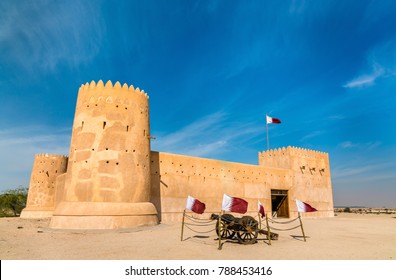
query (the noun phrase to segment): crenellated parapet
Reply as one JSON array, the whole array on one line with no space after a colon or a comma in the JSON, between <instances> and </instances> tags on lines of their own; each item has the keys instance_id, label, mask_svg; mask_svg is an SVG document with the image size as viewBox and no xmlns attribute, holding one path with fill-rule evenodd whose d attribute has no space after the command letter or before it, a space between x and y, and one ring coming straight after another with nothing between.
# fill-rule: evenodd
<instances>
[{"instance_id":1,"label":"crenellated parapet","mask_svg":"<svg viewBox=\"0 0 396 280\"><path fill-rule=\"evenodd\" d=\"M317 156L321 157L327 155L327 153L319 151L302 148L288 146L287 148L283 147L283 148L274 149L266 151L260 152L259 153L260 155L265 156L280 157L278 156L293 155L303 157L317 157Z\"/></svg>"},{"instance_id":2,"label":"crenellated parapet","mask_svg":"<svg viewBox=\"0 0 396 280\"><path fill-rule=\"evenodd\" d=\"M101 79L98 83L92 82L81 86L79 90L76 107L73 130L97 131L101 128L105 129L111 127L115 129L130 131L136 129L140 129L140 123L145 127L149 125L149 111L148 96L144 91L125 84L121 85L118 81L113 85L109 80L105 85ZM143 128L147 134L147 129Z\"/></svg>"},{"instance_id":3,"label":"crenellated parapet","mask_svg":"<svg viewBox=\"0 0 396 280\"><path fill-rule=\"evenodd\" d=\"M287 149L288 150L290 151L290 155L294 155L295 156L311 158L316 157L320 157L327 156L327 153L319 151L302 148L296 147L292 147L288 146Z\"/></svg>"},{"instance_id":4,"label":"crenellated parapet","mask_svg":"<svg viewBox=\"0 0 396 280\"><path fill-rule=\"evenodd\" d=\"M48 158L54 160L54 159L58 159L63 160L68 158L68 156L67 155L51 154L46 153L44 154L36 154L35 157L38 158Z\"/></svg>"},{"instance_id":5,"label":"crenellated parapet","mask_svg":"<svg viewBox=\"0 0 396 280\"><path fill-rule=\"evenodd\" d=\"M303 148L293 147L288 146L287 148L282 148L259 152L258 156L259 158L259 165L271 167L291 169L299 172L306 169L312 171L320 170L323 174L325 169L329 170L329 162L328 153L307 149Z\"/></svg>"},{"instance_id":6,"label":"crenellated parapet","mask_svg":"<svg viewBox=\"0 0 396 280\"><path fill-rule=\"evenodd\" d=\"M261 152L258 153L258 157L259 165L270 167L281 168L287 169L290 168L290 147L284 148L285 147L282 148L274 149Z\"/></svg>"},{"instance_id":7,"label":"crenellated parapet","mask_svg":"<svg viewBox=\"0 0 396 280\"><path fill-rule=\"evenodd\" d=\"M50 174L45 176L49 177L55 177L62 173L66 172L68 161L68 156L64 155L55 154L51 154L45 153L47 154L36 154L35 156L33 168L32 173L36 173L41 174L43 173Z\"/></svg>"},{"instance_id":8,"label":"crenellated parapet","mask_svg":"<svg viewBox=\"0 0 396 280\"><path fill-rule=\"evenodd\" d=\"M144 98L148 98L148 95L144 92L145 91L138 88L135 89L133 85L128 86L125 82L121 87L121 83L117 81L113 86L112 82L110 80L105 83L107 84L104 84L102 80L98 80L100 81L96 84L95 81L91 81L91 83L82 84L79 89L79 93L82 92L88 92L96 90L115 90L119 93L127 93L140 95L146 97Z\"/></svg>"},{"instance_id":9,"label":"crenellated parapet","mask_svg":"<svg viewBox=\"0 0 396 280\"><path fill-rule=\"evenodd\" d=\"M89 108L93 109L99 103L108 105L114 107L114 110L120 109L124 109L133 104L137 104L144 107L146 106L148 99L148 95L142 90L133 86L129 86L125 83L121 86L120 82L117 81L114 85L109 80L105 85L101 79L97 84L93 81L80 86L78 94L77 109L82 110L81 106L89 109Z\"/></svg>"}]
</instances>

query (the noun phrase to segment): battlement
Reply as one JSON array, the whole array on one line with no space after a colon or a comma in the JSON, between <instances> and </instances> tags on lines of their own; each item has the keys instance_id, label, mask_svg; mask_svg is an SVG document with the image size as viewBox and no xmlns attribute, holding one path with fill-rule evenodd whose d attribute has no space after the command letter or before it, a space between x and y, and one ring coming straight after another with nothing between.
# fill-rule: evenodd
<instances>
[{"instance_id":1,"label":"battlement","mask_svg":"<svg viewBox=\"0 0 396 280\"><path fill-rule=\"evenodd\" d=\"M144 91L125 84L122 86L118 81L113 85L110 79L105 85L101 79L98 83L93 82L80 85L76 107L77 111L84 112L88 110L93 110L97 109L101 110L105 107L107 107L110 113L124 109L127 110L133 106L136 111L148 111L148 96Z\"/></svg>"},{"instance_id":2,"label":"battlement","mask_svg":"<svg viewBox=\"0 0 396 280\"><path fill-rule=\"evenodd\" d=\"M35 157L42 158L49 158L49 157L53 158L57 158L64 159L69 157L66 155L51 154L45 153L47 154L36 154Z\"/></svg>"},{"instance_id":3,"label":"battlement","mask_svg":"<svg viewBox=\"0 0 396 280\"><path fill-rule=\"evenodd\" d=\"M282 148L265 151L258 153L258 157L259 165L265 166L269 166L279 168L284 168L288 169L299 170L299 166L304 166L309 163L314 166L320 166L320 170L324 168L328 161L328 153L312 150L302 148L292 147L288 146L287 148Z\"/></svg>"},{"instance_id":4,"label":"battlement","mask_svg":"<svg viewBox=\"0 0 396 280\"><path fill-rule=\"evenodd\" d=\"M105 90L116 90L116 92L123 93L131 93L146 97L148 100L148 95L143 91L145 90L140 90L138 86L136 89L133 85L128 86L125 82L121 87L121 83L117 81L113 86L112 82L110 80L105 83L107 84L104 84L102 80L98 80L100 81L96 84L95 81L91 81L91 83L82 84L79 89L79 93L90 92L94 91L95 93L98 89L100 90L104 89Z\"/></svg>"},{"instance_id":5,"label":"battlement","mask_svg":"<svg viewBox=\"0 0 396 280\"><path fill-rule=\"evenodd\" d=\"M289 150L290 150L290 155L294 156L305 157L321 157L329 155L325 152L324 152L313 150L302 148L294 147L290 147L290 146L286 148Z\"/></svg>"},{"instance_id":6,"label":"battlement","mask_svg":"<svg viewBox=\"0 0 396 280\"><path fill-rule=\"evenodd\" d=\"M295 156L307 158L321 157L329 155L325 152L311 150L303 148L294 147L288 146L286 149L285 147L266 151L261 152L261 154L259 151L259 156L272 157L276 157L288 155L291 156Z\"/></svg>"}]
</instances>

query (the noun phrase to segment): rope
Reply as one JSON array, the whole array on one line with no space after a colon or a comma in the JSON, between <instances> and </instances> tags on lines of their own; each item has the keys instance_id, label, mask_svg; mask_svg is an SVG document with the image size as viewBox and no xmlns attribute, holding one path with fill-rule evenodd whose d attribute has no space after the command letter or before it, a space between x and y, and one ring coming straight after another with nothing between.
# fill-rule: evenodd
<instances>
[{"instance_id":1,"label":"rope","mask_svg":"<svg viewBox=\"0 0 396 280\"><path fill-rule=\"evenodd\" d=\"M209 233L215 231L215 229L213 229L206 231L199 231L192 228L192 226L197 227L213 226L217 221L218 220L211 220L195 218L195 217L185 214L184 213L184 217L191 221L192 221L192 223L184 222L184 226L190 230L196 233L204 234L205 233Z\"/></svg>"},{"instance_id":2,"label":"rope","mask_svg":"<svg viewBox=\"0 0 396 280\"><path fill-rule=\"evenodd\" d=\"M281 229L275 228L270 226L271 231L272 230L281 231L285 231L292 230L298 228L300 228L300 225L299 225L297 226L296 226L292 228L285 229Z\"/></svg>"},{"instance_id":3,"label":"rope","mask_svg":"<svg viewBox=\"0 0 396 280\"><path fill-rule=\"evenodd\" d=\"M183 224L193 226L210 226L214 225L214 223L210 224L201 224L187 223L186 222Z\"/></svg>"},{"instance_id":4,"label":"rope","mask_svg":"<svg viewBox=\"0 0 396 280\"><path fill-rule=\"evenodd\" d=\"M199 233L209 233L215 231L215 229L214 229L207 231L198 231L194 230L187 225L189 224L185 224L185 227L189 229L194 232Z\"/></svg>"},{"instance_id":5,"label":"rope","mask_svg":"<svg viewBox=\"0 0 396 280\"><path fill-rule=\"evenodd\" d=\"M283 222L279 222L272 219L268 219L270 222L280 224L288 224L293 222L297 220L298 218L298 217L294 219L289 221Z\"/></svg>"},{"instance_id":6,"label":"rope","mask_svg":"<svg viewBox=\"0 0 396 280\"><path fill-rule=\"evenodd\" d=\"M213 220L207 220L196 218L192 216L185 215L185 217L192 221L196 222L197 223L205 224L209 224L213 223Z\"/></svg>"}]
</instances>

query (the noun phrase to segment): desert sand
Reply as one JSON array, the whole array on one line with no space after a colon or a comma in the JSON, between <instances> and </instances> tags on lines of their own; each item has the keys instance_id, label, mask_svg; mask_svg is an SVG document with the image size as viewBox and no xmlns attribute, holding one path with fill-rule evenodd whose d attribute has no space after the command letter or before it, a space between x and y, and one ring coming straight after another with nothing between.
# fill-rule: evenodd
<instances>
[{"instance_id":1,"label":"desert sand","mask_svg":"<svg viewBox=\"0 0 396 280\"><path fill-rule=\"evenodd\" d=\"M260 235L256 244L243 245L233 241L228 241L223 244L222 250L218 249L217 237L214 231L207 233L198 233L185 228L183 241L181 241L181 220L177 223L118 230L55 230L48 227L50 219L30 220L18 218L0 218L0 259L5 260L220 260L224 259L247 260L396 260L396 214L375 215L371 214L338 213L334 218L317 218L303 217L303 225L308 241L304 242L299 228L288 231L276 231L279 235L279 240L274 240L270 246L264 235ZM190 226L199 231L204 231L208 228ZM210 225L209 230L214 229Z\"/></svg>"}]
</instances>

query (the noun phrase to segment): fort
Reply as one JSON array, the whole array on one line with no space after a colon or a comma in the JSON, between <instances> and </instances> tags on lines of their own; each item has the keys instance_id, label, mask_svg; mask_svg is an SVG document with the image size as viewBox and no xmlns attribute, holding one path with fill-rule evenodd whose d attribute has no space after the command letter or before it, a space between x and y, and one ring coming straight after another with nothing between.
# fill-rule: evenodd
<instances>
[{"instance_id":1,"label":"fort","mask_svg":"<svg viewBox=\"0 0 396 280\"><path fill-rule=\"evenodd\" d=\"M21 219L51 217L50 227L60 229L109 229L126 228L168 222L179 221L185 208L187 195L191 195L206 204L204 216L220 212L223 193L245 199L249 202L248 214L256 215L258 199L263 204L266 212L279 217L296 217L298 214L294 198L308 202L318 210L308 215L320 217L332 217L334 213L329 158L327 153L292 147L270 150L258 153L258 165L253 165L151 151L150 141L149 98L143 90L117 82L113 85L110 80L106 83L93 81L80 87L78 94L69 152L69 156L42 154L35 156L30 182L27 205L21 214Z\"/></svg>"}]
</instances>

